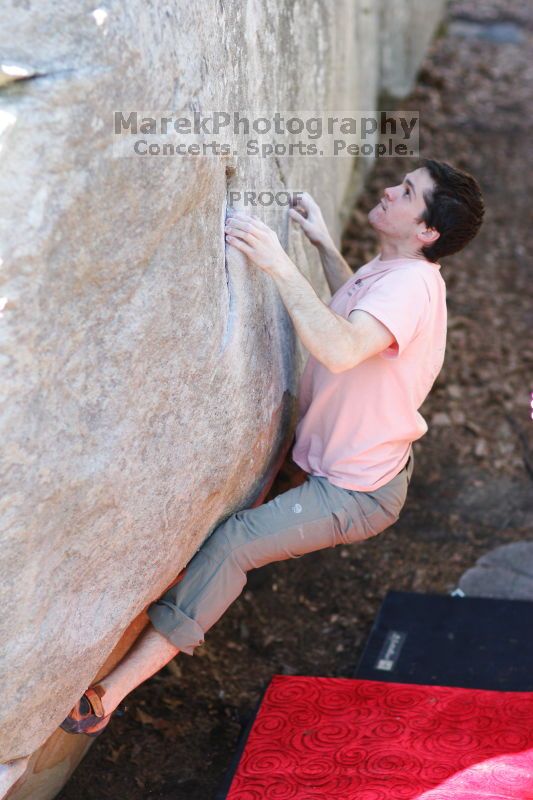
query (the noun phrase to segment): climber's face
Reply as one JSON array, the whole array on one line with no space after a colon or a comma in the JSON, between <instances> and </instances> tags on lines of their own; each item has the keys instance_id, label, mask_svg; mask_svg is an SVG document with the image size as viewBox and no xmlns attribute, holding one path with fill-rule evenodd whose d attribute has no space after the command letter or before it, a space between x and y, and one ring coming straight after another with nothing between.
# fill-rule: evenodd
<instances>
[{"instance_id":1,"label":"climber's face","mask_svg":"<svg viewBox=\"0 0 533 800\"><path fill-rule=\"evenodd\" d=\"M404 244L418 246L429 243L430 234L425 223L420 221L421 216L426 209L425 194L431 194L435 185L429 173L425 168L421 167L405 175L403 181L398 185L385 188L383 196L377 205L369 212L368 217L370 223L380 235L390 241L395 240Z\"/></svg>"}]
</instances>

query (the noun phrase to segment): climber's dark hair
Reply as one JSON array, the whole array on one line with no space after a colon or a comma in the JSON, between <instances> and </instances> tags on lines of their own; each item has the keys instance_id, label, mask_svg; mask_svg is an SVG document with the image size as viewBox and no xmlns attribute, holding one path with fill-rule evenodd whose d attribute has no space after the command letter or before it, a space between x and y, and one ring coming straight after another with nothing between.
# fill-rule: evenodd
<instances>
[{"instance_id":1,"label":"climber's dark hair","mask_svg":"<svg viewBox=\"0 0 533 800\"><path fill-rule=\"evenodd\" d=\"M441 258L452 254L460 250L476 236L483 220L484 204L479 185L473 176L444 162L424 158L418 165L427 169L435 184L433 191L425 193L426 208L420 219L430 228L436 229L440 234L439 238L433 243L422 248L422 252L429 261L436 262Z\"/></svg>"}]
</instances>

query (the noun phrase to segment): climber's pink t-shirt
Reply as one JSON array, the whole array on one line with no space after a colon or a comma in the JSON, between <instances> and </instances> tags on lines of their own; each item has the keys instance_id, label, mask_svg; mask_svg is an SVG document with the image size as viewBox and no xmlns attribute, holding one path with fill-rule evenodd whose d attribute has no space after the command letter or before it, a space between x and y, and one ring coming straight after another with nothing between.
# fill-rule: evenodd
<instances>
[{"instance_id":1,"label":"climber's pink t-shirt","mask_svg":"<svg viewBox=\"0 0 533 800\"><path fill-rule=\"evenodd\" d=\"M418 411L441 369L444 359L447 326L446 287L440 272L440 265L421 259L398 259L382 261L379 255L358 270L332 297L328 307L346 319L353 309L361 309L373 315L389 329L396 341L387 349L344 372L333 374L310 355L301 380L299 401L300 415L292 457L306 472L327 478L332 484L353 490L374 491L392 479L407 463L412 443L427 432L427 423Z\"/></svg>"}]
</instances>

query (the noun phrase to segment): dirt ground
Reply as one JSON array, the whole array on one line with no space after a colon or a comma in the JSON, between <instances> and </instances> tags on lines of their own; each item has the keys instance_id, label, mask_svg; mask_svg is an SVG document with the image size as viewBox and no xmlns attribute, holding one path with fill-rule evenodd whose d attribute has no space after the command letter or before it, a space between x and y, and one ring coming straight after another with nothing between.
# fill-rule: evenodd
<instances>
[{"instance_id":1,"label":"dirt ground","mask_svg":"<svg viewBox=\"0 0 533 800\"><path fill-rule=\"evenodd\" d=\"M421 411L430 431L414 445L415 467L407 501L398 523L374 539L356 547L325 551L251 572L245 592L209 634L208 641L194 658L182 656L130 696L126 716L114 719L60 795L61 800L210 800L219 786L246 721L271 676L276 673L333 676L351 676L380 604L388 589L441 593L452 591L463 571L487 550L504 543L533 538L533 422L530 417L529 396L533 389L533 268L530 243L532 225L533 161L530 148L533 93L533 9L527 0L456 0L424 63L417 86L402 108L420 110L422 128L421 155L444 159L473 173L480 180L487 205L486 221L478 239L463 252L443 262L442 273L447 285L449 328L445 365ZM404 159L380 159L352 216L343 241L343 252L355 269L375 255L376 243L365 217L387 184L397 183L412 166ZM287 463L270 496L302 477Z\"/></svg>"}]
</instances>

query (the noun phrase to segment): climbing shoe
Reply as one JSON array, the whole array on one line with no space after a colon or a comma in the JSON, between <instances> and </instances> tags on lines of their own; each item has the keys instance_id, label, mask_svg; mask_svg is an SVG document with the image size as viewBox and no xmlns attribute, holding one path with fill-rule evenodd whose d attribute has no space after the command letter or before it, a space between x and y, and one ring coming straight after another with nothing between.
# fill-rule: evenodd
<instances>
[{"instance_id":1,"label":"climbing shoe","mask_svg":"<svg viewBox=\"0 0 533 800\"><path fill-rule=\"evenodd\" d=\"M77 734L82 733L92 737L100 735L110 721L111 714L105 716L101 699L106 691L98 684L87 689L60 726L66 733Z\"/></svg>"}]
</instances>

